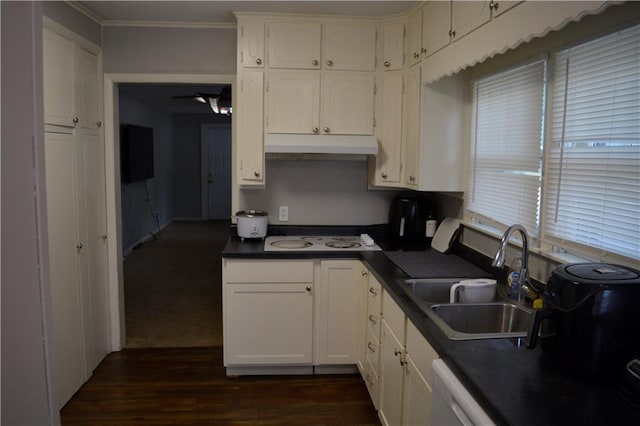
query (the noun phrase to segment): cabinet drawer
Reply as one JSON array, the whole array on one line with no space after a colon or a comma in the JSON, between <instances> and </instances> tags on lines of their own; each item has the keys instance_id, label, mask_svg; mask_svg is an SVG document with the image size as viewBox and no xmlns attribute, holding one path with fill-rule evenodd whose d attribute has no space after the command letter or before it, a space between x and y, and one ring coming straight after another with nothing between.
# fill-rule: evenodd
<instances>
[{"instance_id":1,"label":"cabinet drawer","mask_svg":"<svg viewBox=\"0 0 640 426\"><path fill-rule=\"evenodd\" d=\"M227 260L225 263L225 275L224 279L226 283L308 283L313 282L313 261L305 260L278 261L260 260Z\"/></svg>"},{"instance_id":2,"label":"cabinet drawer","mask_svg":"<svg viewBox=\"0 0 640 426\"><path fill-rule=\"evenodd\" d=\"M378 337L373 335L369 329L367 333L366 356L367 361L371 366L374 374L376 378L379 378L379 370L380 346Z\"/></svg>"},{"instance_id":3,"label":"cabinet drawer","mask_svg":"<svg viewBox=\"0 0 640 426\"><path fill-rule=\"evenodd\" d=\"M405 340L405 317L404 313L387 292L384 292L382 296L382 316L391 330L397 337L403 344Z\"/></svg>"},{"instance_id":4,"label":"cabinet drawer","mask_svg":"<svg viewBox=\"0 0 640 426\"><path fill-rule=\"evenodd\" d=\"M411 359L420 373L431 387L431 365L433 360L439 358L438 354L431 346L428 342L411 322L412 321L407 321L407 326L406 349Z\"/></svg>"},{"instance_id":5,"label":"cabinet drawer","mask_svg":"<svg viewBox=\"0 0 640 426\"><path fill-rule=\"evenodd\" d=\"M367 311L369 314L373 313L379 315L382 311L382 288L380 283L375 279L371 273L369 275L367 295L368 303Z\"/></svg>"},{"instance_id":6,"label":"cabinet drawer","mask_svg":"<svg viewBox=\"0 0 640 426\"><path fill-rule=\"evenodd\" d=\"M374 406L377 411L379 403L378 401L379 389L379 379L375 373L373 372L373 368L369 362L365 362L363 378L364 380Z\"/></svg>"}]
</instances>

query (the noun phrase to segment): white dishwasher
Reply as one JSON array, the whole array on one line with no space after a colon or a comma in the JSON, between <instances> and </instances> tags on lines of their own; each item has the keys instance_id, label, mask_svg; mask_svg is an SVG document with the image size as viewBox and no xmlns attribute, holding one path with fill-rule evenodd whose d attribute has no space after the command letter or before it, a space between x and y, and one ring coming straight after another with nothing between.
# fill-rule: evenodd
<instances>
[{"instance_id":1,"label":"white dishwasher","mask_svg":"<svg viewBox=\"0 0 640 426\"><path fill-rule=\"evenodd\" d=\"M495 424L484 411L453 373L441 359L437 359L432 362L432 411L431 424L434 426L452 426L456 425L473 426L486 426Z\"/></svg>"}]
</instances>

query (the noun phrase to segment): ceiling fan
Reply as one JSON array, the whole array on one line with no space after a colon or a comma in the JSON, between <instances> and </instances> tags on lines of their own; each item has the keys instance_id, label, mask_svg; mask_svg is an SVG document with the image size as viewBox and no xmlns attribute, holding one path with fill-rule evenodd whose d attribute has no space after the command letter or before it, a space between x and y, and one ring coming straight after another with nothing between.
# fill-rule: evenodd
<instances>
[{"instance_id":1,"label":"ceiling fan","mask_svg":"<svg viewBox=\"0 0 640 426\"><path fill-rule=\"evenodd\" d=\"M172 99L191 99L209 105L212 111L217 114L229 115L232 113L231 96L231 86L224 86L219 94L199 92L193 95L179 96L173 96Z\"/></svg>"}]
</instances>

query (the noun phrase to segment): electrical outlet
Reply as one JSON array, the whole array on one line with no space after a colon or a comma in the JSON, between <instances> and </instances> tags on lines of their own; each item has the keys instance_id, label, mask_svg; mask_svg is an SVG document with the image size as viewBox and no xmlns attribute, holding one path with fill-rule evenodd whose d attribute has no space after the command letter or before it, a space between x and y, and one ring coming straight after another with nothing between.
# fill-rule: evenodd
<instances>
[{"instance_id":1,"label":"electrical outlet","mask_svg":"<svg viewBox=\"0 0 640 426\"><path fill-rule=\"evenodd\" d=\"M279 209L279 220L283 222L285 222L289 220L288 217L288 206L280 206Z\"/></svg>"}]
</instances>

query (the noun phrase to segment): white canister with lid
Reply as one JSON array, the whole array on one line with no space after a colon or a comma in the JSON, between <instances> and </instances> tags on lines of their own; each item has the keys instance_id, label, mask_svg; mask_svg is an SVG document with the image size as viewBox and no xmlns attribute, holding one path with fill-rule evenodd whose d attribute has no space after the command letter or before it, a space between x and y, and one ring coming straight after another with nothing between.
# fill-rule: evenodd
<instances>
[{"instance_id":1,"label":"white canister with lid","mask_svg":"<svg viewBox=\"0 0 640 426\"><path fill-rule=\"evenodd\" d=\"M268 213L260 210L244 210L236 212L237 224L237 233L240 238L244 240L244 238L263 238L267 235L268 219Z\"/></svg>"}]
</instances>

